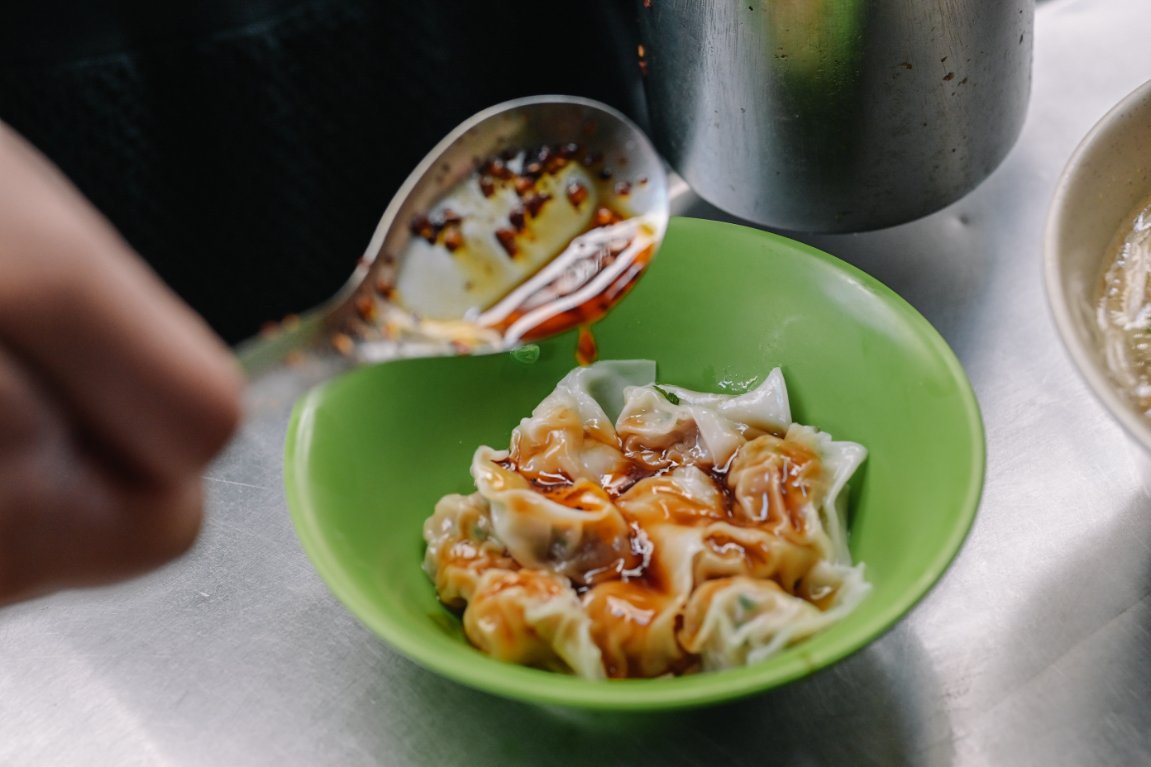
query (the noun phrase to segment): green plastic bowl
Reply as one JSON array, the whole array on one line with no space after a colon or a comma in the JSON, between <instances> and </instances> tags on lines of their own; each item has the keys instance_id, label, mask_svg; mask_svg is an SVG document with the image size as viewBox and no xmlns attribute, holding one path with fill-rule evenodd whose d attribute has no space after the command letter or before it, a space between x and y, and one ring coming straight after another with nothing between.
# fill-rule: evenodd
<instances>
[{"instance_id":1,"label":"green plastic bowl","mask_svg":"<svg viewBox=\"0 0 1151 767\"><path fill-rule=\"evenodd\" d=\"M488 658L467 644L458 618L442 606L422 568L422 524L442 494L474 491L467 469L478 444L506 446L511 430L575 363L572 333L542 345L539 360L527 364L507 355L398 361L359 370L312 391L297 403L288 431L284 466L287 498L303 547L334 593L372 630L416 663L461 683L507 697L538 703L601 709L654 710L710 704L752 694L802 677L860 649L881 635L925 595L953 560L975 516L982 487L985 454L981 418L970 384L951 350L923 316L872 277L820 251L763 231L701 220L674 219L658 257L635 290L595 330L601 358L647 358L657 360L660 380L704 391L740 391L762 380L773 366L783 368L795 419L868 446L870 456L853 483L849 541L855 560L864 562L873 590L856 610L839 624L767 660L748 667L676 679L593 681L512 665Z\"/></svg>"}]
</instances>

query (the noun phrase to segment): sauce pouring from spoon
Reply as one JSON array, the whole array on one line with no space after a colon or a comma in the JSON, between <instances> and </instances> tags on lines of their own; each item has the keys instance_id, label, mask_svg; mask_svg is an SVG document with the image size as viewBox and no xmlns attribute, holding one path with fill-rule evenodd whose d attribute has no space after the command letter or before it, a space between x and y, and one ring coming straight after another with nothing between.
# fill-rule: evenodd
<instances>
[{"instance_id":1,"label":"sauce pouring from spoon","mask_svg":"<svg viewBox=\"0 0 1151 767\"><path fill-rule=\"evenodd\" d=\"M330 377L359 364L402 358L487 353L506 350L596 322L629 291L654 256L669 220L665 166L644 133L620 112L598 102L570 96L537 96L506 102L478 113L453 130L418 165L394 196L349 281L333 299L301 316L281 323L236 349L242 366L251 378L285 365L304 370L310 382Z\"/></svg>"}]
</instances>

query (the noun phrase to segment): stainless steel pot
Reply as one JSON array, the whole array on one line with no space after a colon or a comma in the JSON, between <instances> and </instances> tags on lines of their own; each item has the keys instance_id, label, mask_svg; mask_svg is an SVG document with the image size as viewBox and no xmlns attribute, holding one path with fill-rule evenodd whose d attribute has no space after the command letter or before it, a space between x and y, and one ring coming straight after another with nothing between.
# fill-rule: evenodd
<instances>
[{"instance_id":1,"label":"stainless steel pot","mask_svg":"<svg viewBox=\"0 0 1151 767\"><path fill-rule=\"evenodd\" d=\"M1014 143L1024 120L1030 87L1034 0L637 0L641 33L640 58L654 139L661 152L702 198L730 213L768 227L809 232L859 231L899 224L938 210L970 191L994 170Z\"/></svg>"}]
</instances>

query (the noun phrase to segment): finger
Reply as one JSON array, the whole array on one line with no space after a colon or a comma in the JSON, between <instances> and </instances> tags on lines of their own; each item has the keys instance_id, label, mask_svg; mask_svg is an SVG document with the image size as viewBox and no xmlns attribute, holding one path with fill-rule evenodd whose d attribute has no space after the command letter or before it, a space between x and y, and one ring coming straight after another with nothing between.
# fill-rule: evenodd
<instances>
[{"instance_id":1,"label":"finger","mask_svg":"<svg viewBox=\"0 0 1151 767\"><path fill-rule=\"evenodd\" d=\"M0 459L0 605L62 587L102 583L139 572L181 554L195 539L201 520L201 484L196 475L169 482L142 483L107 465L99 451L94 452L28 373L0 348Z\"/></svg>"},{"instance_id":2,"label":"finger","mask_svg":"<svg viewBox=\"0 0 1151 767\"><path fill-rule=\"evenodd\" d=\"M14 278L0 281L0 338L29 366L42 372L42 378L91 439L105 447L108 456L141 475L175 479L202 466L224 443L238 423L241 377L229 352L200 319L186 307L141 263L100 215L46 161L0 125L0 164L6 164L0 183L0 261Z\"/></svg>"}]
</instances>

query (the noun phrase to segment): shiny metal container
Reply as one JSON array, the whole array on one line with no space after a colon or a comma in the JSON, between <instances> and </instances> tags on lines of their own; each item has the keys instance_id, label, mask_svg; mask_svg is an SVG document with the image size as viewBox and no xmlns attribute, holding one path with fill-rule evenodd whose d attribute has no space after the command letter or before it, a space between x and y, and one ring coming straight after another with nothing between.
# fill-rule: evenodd
<instances>
[{"instance_id":1,"label":"shiny metal container","mask_svg":"<svg viewBox=\"0 0 1151 767\"><path fill-rule=\"evenodd\" d=\"M702 198L729 213L768 227L807 232L851 232L891 226L935 212L973 189L1000 164L1021 131L1030 91L1034 0L637 0L641 39L639 50L654 140L661 152Z\"/></svg>"}]
</instances>

